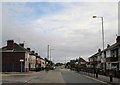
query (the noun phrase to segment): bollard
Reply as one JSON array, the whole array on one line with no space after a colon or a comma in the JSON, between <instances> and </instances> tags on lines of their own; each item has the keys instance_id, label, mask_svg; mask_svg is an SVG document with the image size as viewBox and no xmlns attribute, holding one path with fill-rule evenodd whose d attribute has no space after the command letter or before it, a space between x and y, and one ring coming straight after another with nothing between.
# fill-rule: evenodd
<instances>
[{"instance_id":1,"label":"bollard","mask_svg":"<svg viewBox=\"0 0 120 85\"><path fill-rule=\"evenodd\" d=\"M96 73L96 78L98 78L98 73Z\"/></svg>"},{"instance_id":2,"label":"bollard","mask_svg":"<svg viewBox=\"0 0 120 85\"><path fill-rule=\"evenodd\" d=\"M114 81L113 80L112 75L110 75L110 82Z\"/></svg>"}]
</instances>

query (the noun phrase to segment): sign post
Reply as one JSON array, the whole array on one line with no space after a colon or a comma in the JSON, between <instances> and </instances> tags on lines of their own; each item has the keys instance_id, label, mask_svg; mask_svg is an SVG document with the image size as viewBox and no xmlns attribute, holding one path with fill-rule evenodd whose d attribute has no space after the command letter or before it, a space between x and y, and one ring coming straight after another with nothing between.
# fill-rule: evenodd
<instances>
[{"instance_id":1,"label":"sign post","mask_svg":"<svg viewBox=\"0 0 120 85\"><path fill-rule=\"evenodd\" d=\"M22 69L24 60L22 59L20 59L21 65L21 71L22 73Z\"/></svg>"}]
</instances>

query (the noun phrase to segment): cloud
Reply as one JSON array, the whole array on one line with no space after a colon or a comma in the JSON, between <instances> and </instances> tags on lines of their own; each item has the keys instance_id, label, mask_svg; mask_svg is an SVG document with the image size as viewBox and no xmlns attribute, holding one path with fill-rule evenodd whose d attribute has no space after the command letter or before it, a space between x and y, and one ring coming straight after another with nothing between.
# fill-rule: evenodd
<instances>
[{"instance_id":1,"label":"cloud","mask_svg":"<svg viewBox=\"0 0 120 85\"><path fill-rule=\"evenodd\" d=\"M115 35L117 32L118 27L117 26L117 3L106 3L108 2L103 3L87 2L88 3L83 2L75 3L54 3L54 5L51 1L49 7L56 7L56 9L58 4L59 6L57 10L50 10L51 8L37 9L39 8L34 7L35 4L31 6L27 7L29 6L25 4L20 8L19 12L19 5L13 5L15 6L11 9L5 8L3 9L7 9L5 11L9 10L10 14L10 15L14 15L13 14L13 11L11 13L10 10L15 9L14 13L19 13L20 15L16 16L17 18L18 16L18 20L12 21L9 23L10 20L14 20L12 18L13 16L9 19L10 16L6 15L7 17L3 22L3 40L11 38L16 39L17 42L19 37L21 40L25 40L27 46L38 52L41 56L46 57L47 47L49 43L51 47L52 48L56 49L52 51L52 57L55 62L60 61L65 62L65 57L67 57L67 60L74 59L78 58L78 56L81 56L86 59L96 52L100 48L102 48L101 26L101 22L100 18L93 19L92 17L93 15L102 16L104 17L104 21L105 39L105 45L109 43L114 43L114 41L116 37ZM36 15L37 15L37 18L28 18L28 20L27 21L25 17L21 16L22 13L22 15L26 14L27 11L27 14L32 13L31 16L32 17ZM39 10L42 10L46 11L46 12L42 14L40 14ZM38 13L38 14L33 13L37 10ZM51 12L47 12L46 10L46 9L50 11ZM6 14L8 12L3 12ZM22 22L22 20L26 20L25 21ZM14 8L17 6L18 8ZM62 9L59 8L60 7L62 7ZM36 8L36 10L32 10Z\"/></svg>"},{"instance_id":2,"label":"cloud","mask_svg":"<svg viewBox=\"0 0 120 85\"><path fill-rule=\"evenodd\" d=\"M0 39L1 37L0 42L0 47L2 47L2 3L0 3Z\"/></svg>"}]
</instances>

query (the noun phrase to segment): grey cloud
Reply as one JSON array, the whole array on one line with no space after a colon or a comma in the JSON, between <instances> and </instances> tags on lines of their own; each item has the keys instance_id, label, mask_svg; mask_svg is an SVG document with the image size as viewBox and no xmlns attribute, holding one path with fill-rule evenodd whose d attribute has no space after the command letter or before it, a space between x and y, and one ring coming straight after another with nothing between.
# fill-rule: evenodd
<instances>
[{"instance_id":1,"label":"grey cloud","mask_svg":"<svg viewBox=\"0 0 120 85\"><path fill-rule=\"evenodd\" d=\"M113 17L117 16L116 11L114 15L112 12L114 12L114 9L109 9L110 6L103 5L103 8L105 8L105 10L102 9L102 4L100 5L99 3L100 8L95 8L92 2L89 8L85 4L81 5L85 7L78 6L80 5L75 6L74 3L70 8L65 6L66 8L67 9L62 12L58 12L61 14L56 14L44 16L42 18L38 18L38 20L27 22L28 23L22 22L22 20L21 19L14 21L6 15L7 12L3 12L6 14L3 17L3 24L2 37L3 45L5 45L7 39L13 39L17 42L24 41L26 46L31 48L31 50L34 50L39 53L42 57L46 57L47 47L48 44L50 44L51 48L55 49L53 50L51 55L54 61L56 62L61 61L61 62L65 62L65 58L67 57L67 61L71 59L75 59L79 57L77 56L81 56L87 60L88 57L97 52L98 48L100 48L102 47L101 28L101 21L97 19L92 20L92 15L96 13L97 14L102 15L100 16L105 15L105 20L104 24L105 28L105 39L106 43L105 44L109 43L113 43L116 41L114 41L116 37L115 35L117 32L116 21ZM107 10L111 10L110 15L106 15ZM115 23L113 25L112 23L115 21ZM9 15L12 15L12 13L10 12L11 14ZM8 9L6 8L5 8L6 10ZM18 8L17 11L19 11ZM105 13L103 12L106 11Z\"/></svg>"}]
</instances>

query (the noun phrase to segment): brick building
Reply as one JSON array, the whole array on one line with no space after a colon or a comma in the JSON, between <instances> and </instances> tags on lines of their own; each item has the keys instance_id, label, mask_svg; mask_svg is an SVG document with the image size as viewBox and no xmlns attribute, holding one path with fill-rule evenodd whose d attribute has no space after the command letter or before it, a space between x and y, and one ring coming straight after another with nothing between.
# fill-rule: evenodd
<instances>
[{"instance_id":1,"label":"brick building","mask_svg":"<svg viewBox=\"0 0 120 85\"><path fill-rule=\"evenodd\" d=\"M116 75L120 76L120 36L117 36L116 41L113 45L110 46L108 43L107 48L101 51L102 50L98 50L98 52L87 59L89 59L90 67L92 68L96 68L94 69L98 68L102 70L103 70L104 73L108 75L109 75L110 72L112 72L115 77Z\"/></svg>"},{"instance_id":2,"label":"brick building","mask_svg":"<svg viewBox=\"0 0 120 85\"><path fill-rule=\"evenodd\" d=\"M83 58L79 57L78 62L79 67L81 68L85 68L87 63Z\"/></svg>"},{"instance_id":3,"label":"brick building","mask_svg":"<svg viewBox=\"0 0 120 85\"><path fill-rule=\"evenodd\" d=\"M20 72L21 70L21 64L20 59L23 59L25 61L21 63L24 64L22 66L22 71L28 71L29 69L29 56L30 52L26 49L24 48L24 44L22 43L20 44L14 43L14 40L8 40L7 42L7 46L3 47L0 49L0 53L2 53L2 71L5 72Z\"/></svg>"}]
</instances>

